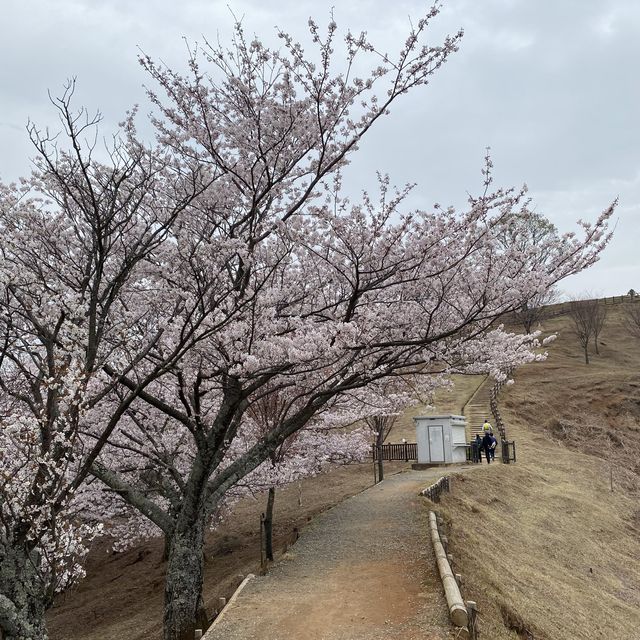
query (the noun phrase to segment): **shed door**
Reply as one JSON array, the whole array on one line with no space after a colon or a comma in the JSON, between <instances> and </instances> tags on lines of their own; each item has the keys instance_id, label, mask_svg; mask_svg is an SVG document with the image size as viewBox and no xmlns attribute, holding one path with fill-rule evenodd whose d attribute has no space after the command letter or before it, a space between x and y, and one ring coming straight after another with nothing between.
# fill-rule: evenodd
<instances>
[{"instance_id":1,"label":"shed door","mask_svg":"<svg viewBox=\"0 0 640 640\"><path fill-rule=\"evenodd\" d=\"M445 462L444 447L444 443L443 426L439 425L431 425L428 427L429 435L430 458L432 462Z\"/></svg>"}]
</instances>

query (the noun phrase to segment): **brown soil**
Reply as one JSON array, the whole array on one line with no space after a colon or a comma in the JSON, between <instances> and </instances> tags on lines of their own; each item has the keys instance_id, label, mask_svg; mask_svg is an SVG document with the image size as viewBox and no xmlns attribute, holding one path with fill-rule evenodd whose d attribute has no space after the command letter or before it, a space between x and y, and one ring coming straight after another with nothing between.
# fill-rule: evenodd
<instances>
[{"instance_id":1,"label":"brown soil","mask_svg":"<svg viewBox=\"0 0 640 640\"><path fill-rule=\"evenodd\" d=\"M47 616L51 640L156 640L161 638L164 577L161 540L153 540L124 553L113 554L106 542L97 546L90 556L86 578L74 590L62 595ZM229 597L237 585L237 575L258 571L260 563L259 518L266 505L266 495L258 495L255 500L247 499L238 504L227 521L209 536L206 547L205 588L205 601L208 611L214 611L219 597ZM293 538L294 529L301 530L319 513L373 484L373 466L369 463L335 468L329 473L303 481L301 493L298 484L277 492L274 528L275 545L278 550ZM387 464L385 471L391 473L405 467L404 463Z\"/></svg>"},{"instance_id":2,"label":"brown soil","mask_svg":"<svg viewBox=\"0 0 640 640\"><path fill-rule=\"evenodd\" d=\"M219 622L205 636L206 640L375 640L441 640L452 637L447 608L436 566L428 531L427 501L418 495L419 490L436 481L445 472L439 468L425 471L409 471L389 477L383 482L343 502L317 518L283 560L273 567L269 574L252 580ZM465 467L465 472L474 472L480 468Z\"/></svg>"}]
</instances>

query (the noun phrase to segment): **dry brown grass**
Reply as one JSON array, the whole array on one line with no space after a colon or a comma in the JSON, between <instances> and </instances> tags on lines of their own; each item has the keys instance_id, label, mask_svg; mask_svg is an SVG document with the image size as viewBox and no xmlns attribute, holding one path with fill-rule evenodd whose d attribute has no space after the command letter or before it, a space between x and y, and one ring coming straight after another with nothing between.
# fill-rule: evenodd
<instances>
[{"instance_id":1,"label":"dry brown grass","mask_svg":"<svg viewBox=\"0 0 640 640\"><path fill-rule=\"evenodd\" d=\"M507 466L496 464L462 476L439 507L450 524L450 541L456 569L465 577L464 597L478 601L481 618L482 640L640 640L640 507L637 494L640 410L640 341L631 339L623 328L620 307L615 307L602 334L601 352L587 368L566 318L555 318L544 329L560 332L560 340L552 345L549 361L518 371L516 385L506 389L501 398L510 438L517 440L518 464ZM52 640L146 640L160 637L163 578L160 544L148 544L116 557L99 550L93 555L87 578L74 593L69 593L48 616ZM245 501L207 544L206 601L211 608L219 595L227 595L236 574L255 570L259 561L258 520L264 502ZM294 526L300 527L315 514L369 485L374 478L370 463L306 481L302 508L298 507L296 486L287 490L277 499L277 538L280 545ZM460 377L456 392L441 392L435 400L437 413L460 413L460 402L478 385L474 377ZM389 441L415 440L414 416L426 410L418 406L399 420ZM614 492L610 492L610 455L615 455Z\"/></svg>"},{"instance_id":2,"label":"dry brown grass","mask_svg":"<svg viewBox=\"0 0 640 640\"><path fill-rule=\"evenodd\" d=\"M556 318L544 328L560 332L562 338L551 348L548 362L523 368L501 399L509 434L518 444L518 463L510 466L494 465L460 478L452 494L442 502L442 511L451 528L450 539L457 569L466 578L465 597L478 601L484 638L495 640L520 638L542 640L640 640L640 516L638 498L638 470L640 410L640 342L626 336L618 307L614 309L602 335L601 354L587 367L581 359L578 344L570 334L566 318ZM612 465L607 458L614 456L613 470L613 493L610 487Z\"/></svg>"}]
</instances>

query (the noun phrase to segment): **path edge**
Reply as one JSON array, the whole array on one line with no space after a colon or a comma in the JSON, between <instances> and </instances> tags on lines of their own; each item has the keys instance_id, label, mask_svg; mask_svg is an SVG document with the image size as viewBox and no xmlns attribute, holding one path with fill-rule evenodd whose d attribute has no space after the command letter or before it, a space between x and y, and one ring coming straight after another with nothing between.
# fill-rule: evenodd
<instances>
[{"instance_id":1,"label":"path edge","mask_svg":"<svg viewBox=\"0 0 640 640\"><path fill-rule=\"evenodd\" d=\"M202 638L202 640L212 640L210 633L225 615L225 614L236 600L239 595L251 579L255 578L255 574L249 573L243 580L215 619L209 627Z\"/></svg>"}]
</instances>

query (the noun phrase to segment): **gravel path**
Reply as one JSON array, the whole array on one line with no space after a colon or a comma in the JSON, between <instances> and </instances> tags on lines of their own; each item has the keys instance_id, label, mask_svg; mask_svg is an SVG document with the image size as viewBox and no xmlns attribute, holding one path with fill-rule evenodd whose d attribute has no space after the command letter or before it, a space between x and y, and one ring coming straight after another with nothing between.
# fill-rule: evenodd
<instances>
[{"instance_id":1,"label":"gravel path","mask_svg":"<svg viewBox=\"0 0 640 640\"><path fill-rule=\"evenodd\" d=\"M452 637L443 592L438 576L428 531L428 505L418 494L419 490L431 484L444 473L440 468L398 474L343 502L316 518L284 558L270 569L269 574L251 580L223 618L204 637L208 640L437 640Z\"/></svg>"}]
</instances>

